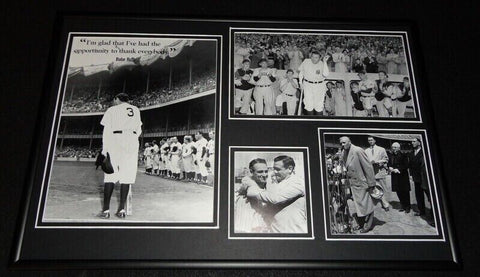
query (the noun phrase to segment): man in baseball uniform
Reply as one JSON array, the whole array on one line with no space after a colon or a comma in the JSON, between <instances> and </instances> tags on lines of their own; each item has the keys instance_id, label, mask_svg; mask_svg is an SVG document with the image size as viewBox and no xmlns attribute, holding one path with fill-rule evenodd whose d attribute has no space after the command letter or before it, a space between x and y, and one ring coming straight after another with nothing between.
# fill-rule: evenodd
<instances>
[{"instance_id":1,"label":"man in baseball uniform","mask_svg":"<svg viewBox=\"0 0 480 277\"><path fill-rule=\"evenodd\" d=\"M207 167L206 169L205 163L207 156L207 149L206 147L208 142L207 141L203 136L202 132L197 132L196 134L196 138L195 147L197 152L196 153L195 160L197 164L197 180L201 183L206 183L208 174Z\"/></svg>"},{"instance_id":2,"label":"man in baseball uniform","mask_svg":"<svg viewBox=\"0 0 480 277\"><path fill-rule=\"evenodd\" d=\"M324 56L322 62L320 59L320 53L317 51L311 51L311 59L305 59L299 67L299 76L300 86L303 91L303 101L307 116L308 115L319 115L323 114L325 94L326 92L326 86L324 83L325 78L329 75L330 71L327 62L330 56L328 55Z\"/></svg>"},{"instance_id":3,"label":"man in baseball uniform","mask_svg":"<svg viewBox=\"0 0 480 277\"><path fill-rule=\"evenodd\" d=\"M159 159L159 176L163 177L164 176L165 166L165 162L163 158L162 150L161 149L164 144L165 144L166 140L163 138L162 138L159 143L159 149L158 153Z\"/></svg>"},{"instance_id":4,"label":"man in baseball uniform","mask_svg":"<svg viewBox=\"0 0 480 277\"><path fill-rule=\"evenodd\" d=\"M159 168L160 162L160 152L159 154L160 149L158 145L156 140L153 140L152 143L153 144L152 146L153 164L153 173L154 175L158 175Z\"/></svg>"},{"instance_id":5,"label":"man in baseball uniform","mask_svg":"<svg viewBox=\"0 0 480 277\"><path fill-rule=\"evenodd\" d=\"M169 147L168 138L164 140L164 141L160 148L160 152L161 158L163 162L163 167L164 165L161 175L163 177L167 177L168 175L168 165L169 167L168 160L168 155Z\"/></svg>"},{"instance_id":6,"label":"man in baseball uniform","mask_svg":"<svg viewBox=\"0 0 480 277\"><path fill-rule=\"evenodd\" d=\"M171 138L168 138L167 141L166 147L164 148L165 152L166 171L166 177L168 178L172 178L171 158L171 153L170 155L171 147L170 148L171 144L172 143Z\"/></svg>"},{"instance_id":7,"label":"man in baseball uniform","mask_svg":"<svg viewBox=\"0 0 480 277\"><path fill-rule=\"evenodd\" d=\"M216 132L212 131L210 133L209 131L209 136L210 140L208 142L206 147L207 149L207 158L209 165L208 169L212 175L214 172L215 153L215 133Z\"/></svg>"},{"instance_id":8,"label":"man in baseball uniform","mask_svg":"<svg viewBox=\"0 0 480 277\"><path fill-rule=\"evenodd\" d=\"M252 90L256 86L250 82L253 82L252 78L253 70L250 69L250 60L244 60L242 63L242 67L238 69L235 73L235 95L234 99L235 113L244 114L250 114L250 107L252 94Z\"/></svg>"},{"instance_id":9,"label":"man in baseball uniform","mask_svg":"<svg viewBox=\"0 0 480 277\"><path fill-rule=\"evenodd\" d=\"M374 89L375 85L376 85L374 81L368 78L365 71L362 71L358 73L359 79L360 77L359 88L361 93L363 105L365 110L367 111L367 116L372 118L373 114L373 107L376 102Z\"/></svg>"},{"instance_id":10,"label":"man in baseball uniform","mask_svg":"<svg viewBox=\"0 0 480 277\"><path fill-rule=\"evenodd\" d=\"M144 157L145 167L145 173L147 174L151 174L152 170L152 154L150 145L147 141L147 143L145 143L144 154L143 152Z\"/></svg>"},{"instance_id":11,"label":"man in baseball uniform","mask_svg":"<svg viewBox=\"0 0 480 277\"><path fill-rule=\"evenodd\" d=\"M178 141L177 137L172 137L171 140L172 142L170 146L171 164L171 168L172 174L174 179L180 179L181 170L180 167L180 159L182 151L182 146Z\"/></svg>"},{"instance_id":12,"label":"man in baseball uniform","mask_svg":"<svg viewBox=\"0 0 480 277\"><path fill-rule=\"evenodd\" d=\"M286 73L286 78L282 79L280 83L280 88L281 94L277 96L276 100L276 104L277 114L281 114L283 109L282 110L283 103L287 103L287 115L295 115L295 112L298 100L296 94L299 87L298 81L292 77L295 75L292 69L288 69Z\"/></svg>"},{"instance_id":13,"label":"man in baseball uniform","mask_svg":"<svg viewBox=\"0 0 480 277\"><path fill-rule=\"evenodd\" d=\"M186 180L189 181L193 181L195 173L194 169L193 160L193 150L192 148L193 144L193 140L191 136L188 135L184 137L184 143L182 149L182 157L184 168L186 175Z\"/></svg>"},{"instance_id":14,"label":"man in baseball uniform","mask_svg":"<svg viewBox=\"0 0 480 277\"><path fill-rule=\"evenodd\" d=\"M125 218L126 214L125 207L130 185L135 183L137 172L138 163L139 137L142 131L141 127L142 123L139 108L128 103L129 97L124 93L119 93L113 100L114 106L110 107L104 114L100 124L104 126L102 139L103 143L102 154L106 155L109 154L114 171L112 174L105 174L104 179L105 186L104 189L104 197L103 210L99 216L106 219L110 217L110 201L114 188L115 183L119 182L121 186L120 195L120 201L116 217Z\"/></svg>"},{"instance_id":15,"label":"man in baseball uniform","mask_svg":"<svg viewBox=\"0 0 480 277\"><path fill-rule=\"evenodd\" d=\"M270 115L274 114L274 92L272 86L276 79L276 69L268 68L268 64L266 59L261 59L259 62L260 68L255 69L253 73L253 78L255 82L255 88L253 93L253 97L255 101L255 115Z\"/></svg>"}]
</instances>

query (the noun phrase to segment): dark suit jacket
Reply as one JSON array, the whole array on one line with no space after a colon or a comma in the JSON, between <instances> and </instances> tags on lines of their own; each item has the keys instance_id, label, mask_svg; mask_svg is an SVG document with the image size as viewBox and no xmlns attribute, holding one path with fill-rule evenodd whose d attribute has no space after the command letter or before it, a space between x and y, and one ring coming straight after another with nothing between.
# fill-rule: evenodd
<instances>
[{"instance_id":1,"label":"dark suit jacket","mask_svg":"<svg viewBox=\"0 0 480 277\"><path fill-rule=\"evenodd\" d=\"M416 156L413 152L409 154L409 170L414 182L419 183L421 183L421 187L426 190L428 189L428 184L425 165L423 151L423 149L419 151L417 155Z\"/></svg>"},{"instance_id":2,"label":"dark suit jacket","mask_svg":"<svg viewBox=\"0 0 480 277\"><path fill-rule=\"evenodd\" d=\"M410 184L408 170L409 163L408 160L408 156L400 152L396 154L390 153L389 156L388 166L399 170L401 173L396 173L392 172L391 175L392 191L396 192L399 191L410 191Z\"/></svg>"}]
</instances>

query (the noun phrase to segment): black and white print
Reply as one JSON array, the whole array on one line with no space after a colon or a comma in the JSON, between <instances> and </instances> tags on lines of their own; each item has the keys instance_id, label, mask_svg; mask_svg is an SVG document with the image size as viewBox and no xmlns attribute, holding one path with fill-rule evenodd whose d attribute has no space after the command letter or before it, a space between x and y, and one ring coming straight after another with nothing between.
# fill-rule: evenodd
<instances>
[{"instance_id":1,"label":"black and white print","mask_svg":"<svg viewBox=\"0 0 480 277\"><path fill-rule=\"evenodd\" d=\"M230 119L319 120L352 120L421 122L417 106L417 98L413 73L411 67L408 40L405 32L387 32L311 30L295 30L232 28L230 34Z\"/></svg>"},{"instance_id":2,"label":"black and white print","mask_svg":"<svg viewBox=\"0 0 480 277\"><path fill-rule=\"evenodd\" d=\"M230 147L231 165L229 208L230 208L230 238L287 238L298 239L313 238L313 233L311 221L310 187L308 169L308 149L304 148L244 147Z\"/></svg>"},{"instance_id":3,"label":"black and white print","mask_svg":"<svg viewBox=\"0 0 480 277\"><path fill-rule=\"evenodd\" d=\"M218 228L218 192L216 172L217 149L216 120L217 86L219 75L221 38L217 36L185 35L155 35L100 33L70 33L65 57L62 83L59 94L56 131L52 131L50 158L50 167L46 168L42 194L37 216L37 228L48 228L144 227L160 228ZM102 171L100 165L104 156L110 158L114 172L110 175Z\"/></svg>"},{"instance_id":4,"label":"black and white print","mask_svg":"<svg viewBox=\"0 0 480 277\"><path fill-rule=\"evenodd\" d=\"M324 191L326 232L327 239L370 239L443 240L443 231L439 214L437 193L430 161L430 152L425 132L416 130L366 129L320 129L319 133Z\"/></svg>"}]
</instances>

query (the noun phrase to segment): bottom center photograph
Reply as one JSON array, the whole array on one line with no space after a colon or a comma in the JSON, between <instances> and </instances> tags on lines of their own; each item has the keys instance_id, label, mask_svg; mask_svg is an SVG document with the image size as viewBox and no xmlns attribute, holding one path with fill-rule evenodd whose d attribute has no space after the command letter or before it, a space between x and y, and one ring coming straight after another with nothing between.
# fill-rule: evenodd
<instances>
[{"instance_id":1,"label":"bottom center photograph","mask_svg":"<svg viewBox=\"0 0 480 277\"><path fill-rule=\"evenodd\" d=\"M312 216L310 192L311 188L309 176L309 155L307 147L256 147L230 146L229 183L229 239L314 239L314 234L311 220Z\"/></svg>"}]
</instances>

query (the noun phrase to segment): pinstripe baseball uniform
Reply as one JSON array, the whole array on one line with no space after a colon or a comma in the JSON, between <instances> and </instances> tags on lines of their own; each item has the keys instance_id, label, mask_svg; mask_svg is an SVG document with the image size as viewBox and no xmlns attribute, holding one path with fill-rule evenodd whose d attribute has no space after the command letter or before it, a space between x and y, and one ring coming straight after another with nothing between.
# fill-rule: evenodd
<instances>
[{"instance_id":1,"label":"pinstripe baseball uniform","mask_svg":"<svg viewBox=\"0 0 480 277\"><path fill-rule=\"evenodd\" d=\"M138 156L139 142L138 138L143 130L141 130L142 122L140 116L140 112L137 107L125 102L109 108L104 114L100 124L104 126L102 141L103 141L103 153L109 153L114 171L112 174L105 174L104 179L105 183L110 182L118 182L126 184L131 184L135 183L138 164Z\"/></svg>"},{"instance_id":2,"label":"pinstripe baseball uniform","mask_svg":"<svg viewBox=\"0 0 480 277\"><path fill-rule=\"evenodd\" d=\"M205 167L206 155L206 149L207 143L208 143L206 139L202 137L201 139L195 142L195 145L197 150L196 157L195 156L197 163L197 174L201 174L202 177L208 176L208 172L206 166Z\"/></svg>"}]
</instances>

